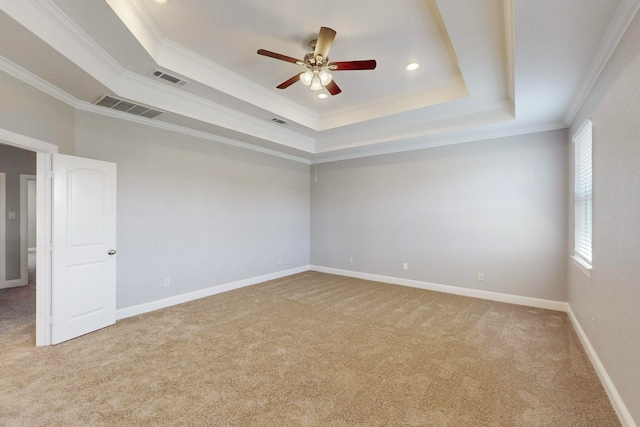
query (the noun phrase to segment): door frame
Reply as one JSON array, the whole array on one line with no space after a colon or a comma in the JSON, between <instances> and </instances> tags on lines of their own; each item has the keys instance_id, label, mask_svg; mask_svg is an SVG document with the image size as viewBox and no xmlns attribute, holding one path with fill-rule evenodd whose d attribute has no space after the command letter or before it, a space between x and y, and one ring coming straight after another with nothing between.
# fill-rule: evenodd
<instances>
[{"instance_id":1,"label":"door frame","mask_svg":"<svg viewBox=\"0 0 640 427\"><path fill-rule=\"evenodd\" d=\"M51 153L58 153L58 147L53 144L0 128L0 143L36 152L36 262L37 266L36 275L36 346L42 346L51 345L51 314L52 292L51 247L52 225L52 194Z\"/></svg>"},{"instance_id":2,"label":"door frame","mask_svg":"<svg viewBox=\"0 0 640 427\"><path fill-rule=\"evenodd\" d=\"M28 284L28 252L29 248L28 243L28 186L29 181L35 181L37 186L37 176L29 174L20 174L20 273L20 278L22 286ZM37 205L36 207L36 216L37 214ZM36 192L36 199L37 197L37 190Z\"/></svg>"},{"instance_id":3,"label":"door frame","mask_svg":"<svg viewBox=\"0 0 640 427\"><path fill-rule=\"evenodd\" d=\"M5 285L6 277L6 212L6 173L0 171L0 289L4 289Z\"/></svg>"}]
</instances>

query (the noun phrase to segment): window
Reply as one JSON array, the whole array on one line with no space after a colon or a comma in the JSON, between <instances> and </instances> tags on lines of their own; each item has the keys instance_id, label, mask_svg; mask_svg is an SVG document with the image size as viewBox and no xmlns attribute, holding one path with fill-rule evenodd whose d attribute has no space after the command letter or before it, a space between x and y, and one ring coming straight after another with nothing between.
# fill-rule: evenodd
<instances>
[{"instance_id":1,"label":"window","mask_svg":"<svg viewBox=\"0 0 640 427\"><path fill-rule=\"evenodd\" d=\"M590 275L592 260L592 122L588 119L574 137L573 141L575 145L575 206L574 210L575 220L575 232L574 259L586 274Z\"/></svg>"}]
</instances>

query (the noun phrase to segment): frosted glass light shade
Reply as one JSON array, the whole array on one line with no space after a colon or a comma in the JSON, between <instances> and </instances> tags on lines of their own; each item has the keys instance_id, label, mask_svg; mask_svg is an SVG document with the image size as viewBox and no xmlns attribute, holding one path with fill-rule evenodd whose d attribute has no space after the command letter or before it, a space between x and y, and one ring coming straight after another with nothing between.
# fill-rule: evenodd
<instances>
[{"instance_id":1,"label":"frosted glass light shade","mask_svg":"<svg viewBox=\"0 0 640 427\"><path fill-rule=\"evenodd\" d=\"M332 75L324 70L323 70L319 73L319 77L322 85L325 86L332 81Z\"/></svg>"},{"instance_id":2,"label":"frosted glass light shade","mask_svg":"<svg viewBox=\"0 0 640 427\"><path fill-rule=\"evenodd\" d=\"M323 87L320 79L318 76L314 76L311 82L311 84L310 89L316 91L321 90Z\"/></svg>"},{"instance_id":3,"label":"frosted glass light shade","mask_svg":"<svg viewBox=\"0 0 640 427\"><path fill-rule=\"evenodd\" d=\"M300 79L303 84L307 86L311 85L314 75L311 71L306 71L300 75Z\"/></svg>"}]
</instances>

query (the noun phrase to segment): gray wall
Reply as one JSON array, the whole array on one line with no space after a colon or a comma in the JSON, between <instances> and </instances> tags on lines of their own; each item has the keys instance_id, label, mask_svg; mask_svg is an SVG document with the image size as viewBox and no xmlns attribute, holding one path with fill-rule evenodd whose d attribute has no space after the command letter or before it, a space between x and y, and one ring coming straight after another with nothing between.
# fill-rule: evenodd
<instances>
[{"instance_id":1,"label":"gray wall","mask_svg":"<svg viewBox=\"0 0 640 427\"><path fill-rule=\"evenodd\" d=\"M12 280L20 278L20 220L21 216L20 205L20 174L31 174L35 175L36 165L36 154L32 152L5 145L0 144L0 172L6 173L6 255L6 263L7 269L5 279ZM14 212L16 215L15 219L9 219L9 212Z\"/></svg>"},{"instance_id":2,"label":"gray wall","mask_svg":"<svg viewBox=\"0 0 640 427\"><path fill-rule=\"evenodd\" d=\"M129 122L79 111L76 118L76 155L114 162L118 166L117 205L118 270L117 275L117 307L123 308L217 285L302 266L309 265L310 196L308 165ZM170 288L163 288L164 277L171 277Z\"/></svg>"},{"instance_id":3,"label":"gray wall","mask_svg":"<svg viewBox=\"0 0 640 427\"><path fill-rule=\"evenodd\" d=\"M567 132L562 130L429 149L318 165L318 183L312 183L311 264L367 273L566 302L566 286L567 146ZM477 281L477 272L484 273L484 281ZM402 262L410 264L407 271L402 269ZM348 257L354 258L354 264L348 264Z\"/></svg>"},{"instance_id":4,"label":"gray wall","mask_svg":"<svg viewBox=\"0 0 640 427\"><path fill-rule=\"evenodd\" d=\"M74 154L74 125L75 111L72 107L5 73L0 70L0 128L41 140L58 146L61 153ZM19 173L35 174L35 153L19 150L9 152L0 140L0 147L4 147L4 151L0 151L0 171L6 171L11 168L13 175L7 177L7 189L9 196L7 211L15 212L19 219ZM19 220L9 220L7 215L7 280L17 279L20 275L19 254ZM15 160L10 159L10 154L18 156Z\"/></svg>"},{"instance_id":5,"label":"gray wall","mask_svg":"<svg viewBox=\"0 0 640 427\"><path fill-rule=\"evenodd\" d=\"M568 295L570 305L636 423L640 425L640 196L640 42L640 15L636 17L572 125L572 131L576 130L588 116L593 119L593 271L590 279L569 262ZM573 228L569 227L569 241L573 242ZM595 328L590 327L593 318L595 322Z\"/></svg>"},{"instance_id":6,"label":"gray wall","mask_svg":"<svg viewBox=\"0 0 640 427\"><path fill-rule=\"evenodd\" d=\"M44 141L58 146L60 153L69 154L74 154L74 123L75 111L72 107L5 73L0 70L0 128Z\"/></svg>"}]
</instances>

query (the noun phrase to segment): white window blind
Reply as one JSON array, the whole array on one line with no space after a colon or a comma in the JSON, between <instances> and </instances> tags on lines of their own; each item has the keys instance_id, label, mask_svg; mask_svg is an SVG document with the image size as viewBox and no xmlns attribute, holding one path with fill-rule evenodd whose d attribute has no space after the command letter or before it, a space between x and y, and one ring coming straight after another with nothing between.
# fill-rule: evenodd
<instances>
[{"instance_id":1,"label":"white window blind","mask_svg":"<svg viewBox=\"0 0 640 427\"><path fill-rule=\"evenodd\" d=\"M591 266L592 262L592 122L588 119L576 134L573 141L575 146L575 256L584 262Z\"/></svg>"}]
</instances>

